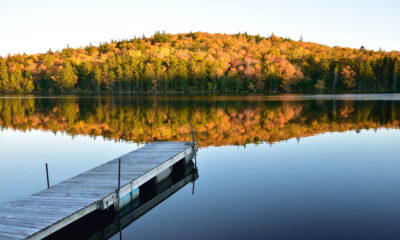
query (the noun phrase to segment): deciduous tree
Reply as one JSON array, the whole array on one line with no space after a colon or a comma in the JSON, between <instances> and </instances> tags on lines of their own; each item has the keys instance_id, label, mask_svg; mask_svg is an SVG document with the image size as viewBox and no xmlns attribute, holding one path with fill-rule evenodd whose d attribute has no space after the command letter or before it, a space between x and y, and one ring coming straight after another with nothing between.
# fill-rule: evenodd
<instances>
[{"instance_id":1,"label":"deciduous tree","mask_svg":"<svg viewBox=\"0 0 400 240\"><path fill-rule=\"evenodd\" d=\"M354 77L356 76L356 72L353 71L350 66L347 66L343 68L341 72L341 76L343 83L346 87L347 89L351 89L355 87L356 85L356 80Z\"/></svg>"}]
</instances>

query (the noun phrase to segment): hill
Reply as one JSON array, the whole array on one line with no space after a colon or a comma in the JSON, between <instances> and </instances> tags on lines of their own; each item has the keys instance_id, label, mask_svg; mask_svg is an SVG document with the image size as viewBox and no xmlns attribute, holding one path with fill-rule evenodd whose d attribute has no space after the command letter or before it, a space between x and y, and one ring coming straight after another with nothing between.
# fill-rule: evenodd
<instances>
[{"instance_id":1,"label":"hill","mask_svg":"<svg viewBox=\"0 0 400 240\"><path fill-rule=\"evenodd\" d=\"M357 91L362 92L399 91L400 61L400 52L373 51L362 48L358 49L325 46L319 44L292 40L275 36L265 37L249 35L245 33L233 34L213 34L200 32L175 35L157 32L151 37L136 38L73 49L69 47L56 52L50 50L46 53L33 55L19 54L0 58L0 93L25 93L40 92L44 93L83 92L177 93L270 93L293 92L305 93L322 92L342 92Z\"/></svg>"}]
</instances>

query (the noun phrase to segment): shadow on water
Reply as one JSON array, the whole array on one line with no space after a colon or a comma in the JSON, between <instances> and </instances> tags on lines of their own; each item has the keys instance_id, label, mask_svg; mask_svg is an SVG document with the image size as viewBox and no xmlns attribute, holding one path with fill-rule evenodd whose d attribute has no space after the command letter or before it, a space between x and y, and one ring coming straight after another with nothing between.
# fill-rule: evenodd
<instances>
[{"instance_id":1,"label":"shadow on water","mask_svg":"<svg viewBox=\"0 0 400 240\"><path fill-rule=\"evenodd\" d=\"M97 240L108 239L118 234L122 240L121 231L142 216L188 184L192 183L194 193L195 182L199 177L197 167L192 159L186 163L184 159L173 165L171 175L160 181L155 177L139 187L139 196L123 207L118 211L113 206L108 209L102 211L98 210L49 236L44 240L59 240L68 239Z\"/></svg>"}]
</instances>

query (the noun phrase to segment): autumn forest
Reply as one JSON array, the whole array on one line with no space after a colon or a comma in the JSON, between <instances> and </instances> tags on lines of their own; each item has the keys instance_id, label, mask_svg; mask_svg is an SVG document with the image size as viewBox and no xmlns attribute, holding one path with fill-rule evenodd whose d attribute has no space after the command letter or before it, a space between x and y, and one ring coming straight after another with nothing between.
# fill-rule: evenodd
<instances>
[{"instance_id":1,"label":"autumn forest","mask_svg":"<svg viewBox=\"0 0 400 240\"><path fill-rule=\"evenodd\" d=\"M89 46L82 48L74 48L67 47L59 51L31 55L19 54L0 57L0 92L8 94L37 93L164 93L232 93L317 93L370 92L398 92L400 88L399 82L400 70L400 52L370 51L363 47L356 49L323 46L319 44L282 38L273 35L266 37L244 33L234 34L213 34L200 32L175 35L157 31L153 36L103 43L98 46Z\"/></svg>"}]
</instances>

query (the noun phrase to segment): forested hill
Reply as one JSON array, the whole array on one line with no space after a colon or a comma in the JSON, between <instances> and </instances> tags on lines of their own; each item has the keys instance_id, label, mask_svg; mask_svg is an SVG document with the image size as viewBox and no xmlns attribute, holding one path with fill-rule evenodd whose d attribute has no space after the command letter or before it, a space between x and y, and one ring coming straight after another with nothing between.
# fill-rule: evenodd
<instances>
[{"instance_id":1,"label":"forested hill","mask_svg":"<svg viewBox=\"0 0 400 240\"><path fill-rule=\"evenodd\" d=\"M156 32L152 37L147 38L143 37L74 49L67 47L61 51L30 55L16 55L0 58L0 93L19 93L42 92L51 93L74 92L116 92L155 93L264 93L299 92L308 93L317 92L344 92L359 91L364 92L399 91L400 59L400 52L369 51L363 48L357 49L330 47L318 44L281 38L273 35L267 38L242 34L212 34L200 32L176 35Z\"/></svg>"}]
</instances>

